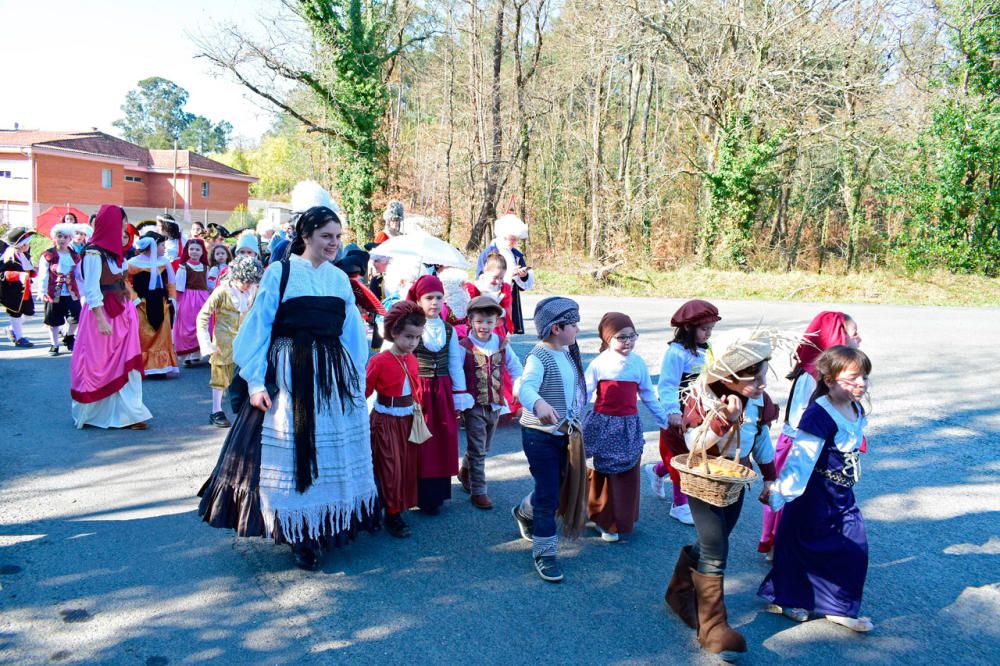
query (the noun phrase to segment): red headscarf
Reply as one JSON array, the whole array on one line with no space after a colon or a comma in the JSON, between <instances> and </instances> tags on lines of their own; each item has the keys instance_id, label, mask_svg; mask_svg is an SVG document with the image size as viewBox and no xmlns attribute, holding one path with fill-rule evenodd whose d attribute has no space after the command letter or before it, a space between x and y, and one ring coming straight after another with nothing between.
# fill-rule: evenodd
<instances>
[{"instance_id":1,"label":"red headscarf","mask_svg":"<svg viewBox=\"0 0 1000 666\"><path fill-rule=\"evenodd\" d=\"M94 219L94 232L88 243L111 253L120 263L123 259L124 252L123 241L123 232L122 223L124 219L124 211L120 206L111 204L103 204Z\"/></svg>"},{"instance_id":2,"label":"red headscarf","mask_svg":"<svg viewBox=\"0 0 1000 666\"><path fill-rule=\"evenodd\" d=\"M202 256L198 263L204 266L208 266L207 246L201 239L189 239L185 244L180 257L180 265L190 261L189 248L192 244L200 245L202 249Z\"/></svg>"},{"instance_id":3,"label":"red headscarf","mask_svg":"<svg viewBox=\"0 0 1000 666\"><path fill-rule=\"evenodd\" d=\"M416 302L423 296L430 293L444 293L444 285L438 277L430 275L424 275L417 279L410 289L407 295L407 300Z\"/></svg>"},{"instance_id":4,"label":"red headscarf","mask_svg":"<svg viewBox=\"0 0 1000 666\"><path fill-rule=\"evenodd\" d=\"M601 341L600 351L604 351L609 348L610 340L620 331L626 328L636 329L629 315L617 312L608 312L602 318L599 323L598 330Z\"/></svg>"},{"instance_id":5,"label":"red headscarf","mask_svg":"<svg viewBox=\"0 0 1000 666\"><path fill-rule=\"evenodd\" d=\"M807 327L804 335L805 341L799 345L796 351L799 366L806 372L818 379L815 363L824 350L837 345L844 345L846 341L845 321L847 317L843 312L823 311L816 316Z\"/></svg>"}]
</instances>

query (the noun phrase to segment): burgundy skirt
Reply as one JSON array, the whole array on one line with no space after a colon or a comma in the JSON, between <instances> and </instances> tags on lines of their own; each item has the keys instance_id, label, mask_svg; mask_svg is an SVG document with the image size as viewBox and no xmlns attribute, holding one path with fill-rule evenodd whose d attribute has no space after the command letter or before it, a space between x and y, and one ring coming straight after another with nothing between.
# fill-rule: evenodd
<instances>
[{"instance_id":1,"label":"burgundy skirt","mask_svg":"<svg viewBox=\"0 0 1000 666\"><path fill-rule=\"evenodd\" d=\"M640 496L640 469L641 465L637 464L630 470L617 474L605 474L592 469L588 469L588 512L591 520L608 533L631 534L639 516Z\"/></svg>"},{"instance_id":2,"label":"burgundy skirt","mask_svg":"<svg viewBox=\"0 0 1000 666\"><path fill-rule=\"evenodd\" d=\"M375 478L382 503L390 514L404 511L417 504L417 470L419 445L409 443L409 434L412 426L413 416L395 416L372 411L370 417L371 445Z\"/></svg>"}]
</instances>

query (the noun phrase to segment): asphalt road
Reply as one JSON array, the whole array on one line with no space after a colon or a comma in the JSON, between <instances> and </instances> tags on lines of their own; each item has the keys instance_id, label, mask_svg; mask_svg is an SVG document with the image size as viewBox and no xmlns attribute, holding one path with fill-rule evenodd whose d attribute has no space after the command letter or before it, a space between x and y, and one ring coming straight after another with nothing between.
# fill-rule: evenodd
<instances>
[{"instance_id":1,"label":"asphalt road","mask_svg":"<svg viewBox=\"0 0 1000 666\"><path fill-rule=\"evenodd\" d=\"M606 544L594 535L560 546L567 578L561 586L541 582L530 565L530 544L519 539L508 509L531 488L517 427L502 430L489 459L487 471L496 511L476 511L455 484L455 498L436 519L411 513L412 539L396 540L383 533L363 536L349 548L329 554L316 574L293 569L288 549L262 540L241 540L198 521L195 494L213 466L225 433L209 425L208 367L185 370L177 380L146 380L143 395L155 417L148 432L74 430L69 409L69 356L47 357L39 318L26 328L39 347L25 351L0 341L0 649L0 663L88 662L157 665L187 663L540 663L650 664L715 663L699 650L693 633L667 611L661 598L678 550L695 532L668 518L669 505L644 490L637 533L628 545ZM726 589L731 621L746 635L751 650L744 663L1000 664L1000 370L1000 310L849 305L873 362L873 410L863 479L857 487L872 551L863 611L877 623L875 632L863 636L818 620L799 625L764 612L755 592L768 566L756 552L761 506L748 500L732 538ZM596 322L610 308L631 313L641 333L637 348L654 373L670 333L668 320L679 300L583 298L582 346L588 357L597 351ZM798 331L826 304L718 302L724 318L717 330L763 322ZM657 459L655 426L646 412L646 462ZM775 377L770 391L783 404L788 383ZM532 341L523 337L517 348L523 355ZM777 362L779 378L788 364Z\"/></svg>"}]
</instances>

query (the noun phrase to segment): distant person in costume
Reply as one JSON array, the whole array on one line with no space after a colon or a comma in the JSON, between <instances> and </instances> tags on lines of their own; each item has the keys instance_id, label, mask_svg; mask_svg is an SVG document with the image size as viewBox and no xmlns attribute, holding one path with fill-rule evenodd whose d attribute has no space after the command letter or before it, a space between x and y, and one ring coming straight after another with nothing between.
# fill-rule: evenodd
<instances>
[{"instance_id":1,"label":"distant person in costume","mask_svg":"<svg viewBox=\"0 0 1000 666\"><path fill-rule=\"evenodd\" d=\"M129 240L125 230L126 217L123 209L115 205L102 205L94 220L94 232L85 250L81 264L83 304L71 366L72 416L76 427L124 428L145 429L152 415L142 402L142 353L139 341L137 312L126 288L123 246Z\"/></svg>"},{"instance_id":2,"label":"distant person in costume","mask_svg":"<svg viewBox=\"0 0 1000 666\"><path fill-rule=\"evenodd\" d=\"M497 252L504 258L507 267L504 276L504 282L512 287L511 317L515 334L524 334L524 322L520 295L521 291L533 289L535 284L535 276L528 265L522 252L517 249L517 244L528 237L528 227L520 218L512 214L506 214L497 219L494 225L495 237L489 246L480 254L476 271L477 281L484 272L487 259L491 253Z\"/></svg>"},{"instance_id":3,"label":"distant person in costume","mask_svg":"<svg viewBox=\"0 0 1000 666\"><path fill-rule=\"evenodd\" d=\"M153 376L171 377L180 373L172 337L172 323L176 310L175 276L170 260L164 255L166 239L155 231L146 230L134 244L139 254L128 261L128 271L133 289L136 295L136 306L139 322L139 334L143 357L144 373L146 377Z\"/></svg>"},{"instance_id":4,"label":"distant person in costume","mask_svg":"<svg viewBox=\"0 0 1000 666\"><path fill-rule=\"evenodd\" d=\"M30 258L30 241L35 232L22 227L15 227L8 232L5 238L7 246L0 255L0 301L10 319L9 337L16 347L31 348L33 344L23 333L23 318L34 315L35 310L31 292L31 283L37 272Z\"/></svg>"},{"instance_id":5,"label":"distant person in costume","mask_svg":"<svg viewBox=\"0 0 1000 666\"><path fill-rule=\"evenodd\" d=\"M391 200L387 205L386 209L383 214L383 220L384 224L383 229L376 233L373 240L375 244L380 244L386 241L390 238L400 235L401 231L401 226L405 216L402 202L395 200Z\"/></svg>"},{"instance_id":6,"label":"distant person in costume","mask_svg":"<svg viewBox=\"0 0 1000 666\"><path fill-rule=\"evenodd\" d=\"M231 248L222 241L213 245L210 251L209 270L207 276L207 285L210 290L214 290L218 285L221 276L226 271L228 264L233 260Z\"/></svg>"},{"instance_id":7,"label":"distant person in costume","mask_svg":"<svg viewBox=\"0 0 1000 666\"><path fill-rule=\"evenodd\" d=\"M156 216L156 228L158 232L164 239L164 250L163 255L172 263L178 261L183 248L183 244L182 233L179 225L172 215L166 214Z\"/></svg>"},{"instance_id":8,"label":"distant person in costume","mask_svg":"<svg viewBox=\"0 0 1000 666\"><path fill-rule=\"evenodd\" d=\"M66 332L62 337L62 342L71 353L75 344L75 335L81 312L80 293L77 277L81 256L71 249L72 240L77 231L77 225L62 223L53 226L50 232L54 244L40 256L39 273L41 277L41 290L45 306L44 322L49 332L50 341L49 354L55 356L59 354L60 335L63 325L67 326Z\"/></svg>"},{"instance_id":9,"label":"distant person in costume","mask_svg":"<svg viewBox=\"0 0 1000 666\"><path fill-rule=\"evenodd\" d=\"M175 351L178 358L186 367L203 360L197 335L197 316L209 295L208 280L207 251L204 243L201 239L192 238L185 244L175 276L175 281L177 296L177 310L173 327L173 336Z\"/></svg>"}]
</instances>

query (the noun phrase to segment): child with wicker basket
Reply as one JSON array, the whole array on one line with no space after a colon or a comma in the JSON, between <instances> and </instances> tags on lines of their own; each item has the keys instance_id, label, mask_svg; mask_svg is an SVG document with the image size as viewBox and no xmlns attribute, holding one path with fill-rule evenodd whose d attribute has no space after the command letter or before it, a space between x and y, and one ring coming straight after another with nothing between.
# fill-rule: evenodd
<instances>
[{"instance_id":1,"label":"child with wicker basket","mask_svg":"<svg viewBox=\"0 0 1000 666\"><path fill-rule=\"evenodd\" d=\"M687 624L698 631L698 641L704 649L728 659L735 658L746 651L745 638L728 624L723 592L723 579L728 557L729 536L740 516L746 486L757 477L748 465L752 455L766 481L776 478L773 462L774 452L767 426L778 416L778 410L764 391L769 358L776 347L795 348L791 340L772 329L759 329L747 334L739 334L708 361L698 377L685 392L684 439L691 453L672 456L671 465L681 473L682 488L688 496L697 535L696 543L682 548L665 595L666 604Z\"/></svg>"},{"instance_id":2,"label":"child with wicker basket","mask_svg":"<svg viewBox=\"0 0 1000 666\"><path fill-rule=\"evenodd\" d=\"M792 384L785 410L782 431L775 445L775 469L780 473L797 433L797 426L817 387L817 376L816 361L823 351L837 345L858 347L861 340L856 322L844 312L825 311L818 314L808 325L802 341L794 355L796 361L792 370L787 377ZM762 530L757 552L766 553L771 560L774 538L780 521L781 511L775 512L765 506L763 513Z\"/></svg>"},{"instance_id":3,"label":"child with wicker basket","mask_svg":"<svg viewBox=\"0 0 1000 666\"><path fill-rule=\"evenodd\" d=\"M668 424L660 429L660 446L661 462L645 465L645 471L650 480L654 494L661 499L666 499L664 477L669 473L672 483L673 501L669 515L685 525L694 525L686 495L681 491L678 472L669 465L673 455L682 454L687 451L683 438L681 394L699 374L704 365L709 346L708 341L715 325L721 318L716 307L707 301L695 299L683 304L672 316L670 323L675 329L674 338L663 355L657 389L659 400L668 415Z\"/></svg>"},{"instance_id":4,"label":"child with wicker basket","mask_svg":"<svg viewBox=\"0 0 1000 666\"><path fill-rule=\"evenodd\" d=\"M585 369L588 398L596 393L594 408L585 418L583 424L584 441L587 457L593 459L593 469L588 469L588 513L592 525L606 542L626 542L639 515L640 464L644 446L643 428L637 407L640 398L655 417L660 428L667 426L667 414L657 399L646 364L633 352L638 335L630 317L622 313L608 312L601 319L598 330L601 341L600 353Z\"/></svg>"},{"instance_id":5,"label":"child with wicker basket","mask_svg":"<svg viewBox=\"0 0 1000 666\"><path fill-rule=\"evenodd\" d=\"M858 632L866 632L874 628L871 620L859 614L868 565L868 544L863 520L852 488L861 476L859 452L862 446L867 419L860 402L867 393L871 362L859 349L844 345L831 347L815 361L819 380L813 400L798 423L797 436L778 479L767 486L761 497L775 511L785 507L775 540L773 566L761 585L758 595L771 602L768 611L782 613L795 621L806 621L812 612Z\"/></svg>"}]
</instances>

